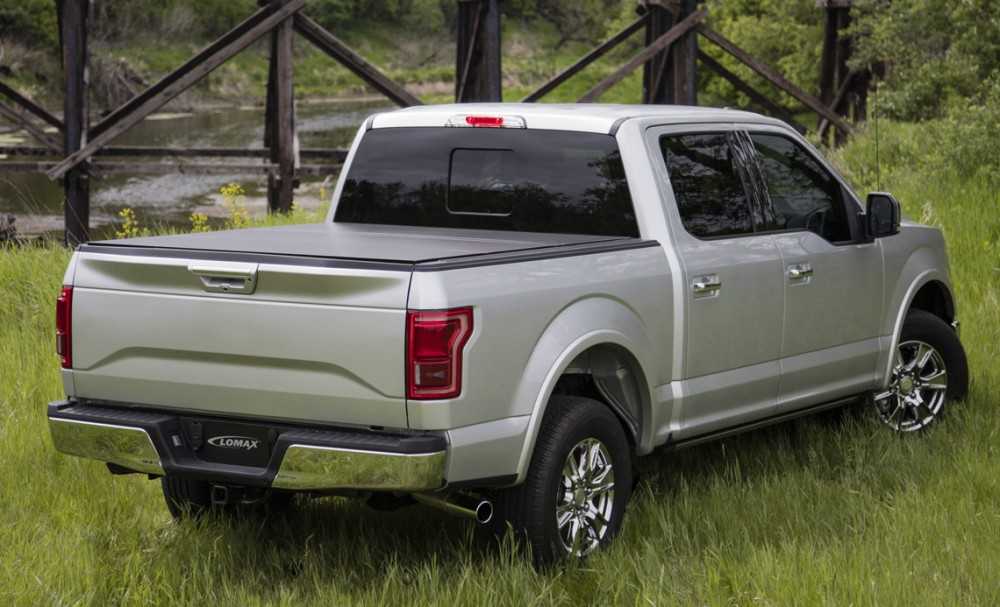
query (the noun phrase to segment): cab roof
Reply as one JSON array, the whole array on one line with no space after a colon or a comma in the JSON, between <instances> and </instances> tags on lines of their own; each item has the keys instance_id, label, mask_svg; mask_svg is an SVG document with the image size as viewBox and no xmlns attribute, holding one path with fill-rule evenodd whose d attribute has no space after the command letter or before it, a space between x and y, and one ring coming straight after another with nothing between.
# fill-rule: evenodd
<instances>
[{"instance_id":1,"label":"cab roof","mask_svg":"<svg viewBox=\"0 0 1000 607\"><path fill-rule=\"evenodd\" d=\"M579 131L601 133L613 133L624 121L645 118L662 120L662 124L706 123L704 122L784 124L777 120L754 113L738 110L693 106L663 105L585 104L502 103L465 103L455 104L416 106L375 115L370 128L445 126L450 118L458 116L478 115L491 116L516 116L524 119L527 128L534 129Z\"/></svg>"}]
</instances>

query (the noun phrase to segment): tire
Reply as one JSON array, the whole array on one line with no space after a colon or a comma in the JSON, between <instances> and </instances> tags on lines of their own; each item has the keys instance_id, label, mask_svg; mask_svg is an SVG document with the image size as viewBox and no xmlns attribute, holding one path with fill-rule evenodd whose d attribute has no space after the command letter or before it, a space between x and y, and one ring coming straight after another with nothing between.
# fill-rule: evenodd
<instances>
[{"instance_id":1,"label":"tire","mask_svg":"<svg viewBox=\"0 0 1000 607\"><path fill-rule=\"evenodd\" d=\"M167 508L174 519L178 520L199 518L209 512L215 512L226 515L235 516L280 514L290 509L293 493L264 490L251 502L229 504L222 506L212 504L211 495L212 483L166 475L160 480Z\"/></svg>"},{"instance_id":2,"label":"tire","mask_svg":"<svg viewBox=\"0 0 1000 607\"><path fill-rule=\"evenodd\" d=\"M620 422L607 406L588 398L553 395L545 414L525 481L521 485L499 492L496 502L497 512L495 531L502 534L509 528L530 546L536 566L543 567L570 556L584 557L595 549L608 544L621 529L625 509L632 487L632 451ZM560 490L570 482L564 476L573 454L573 462L579 464L583 452L597 454L588 477L592 481L580 480L576 491ZM568 546L566 538L574 531L574 525L580 528L576 542ZM570 517L560 530L557 516ZM603 513L604 517L593 516L597 512ZM581 514L588 507L590 515ZM585 528L580 521L588 521Z\"/></svg>"},{"instance_id":3,"label":"tire","mask_svg":"<svg viewBox=\"0 0 1000 607\"><path fill-rule=\"evenodd\" d=\"M875 396L876 408L882 421L899 432L912 432L922 430L933 424L944 414L948 404L965 398L968 388L968 369L965 351L956 333L944 320L924 310L914 309L906 317L892 365L890 383L887 390Z\"/></svg>"}]
</instances>

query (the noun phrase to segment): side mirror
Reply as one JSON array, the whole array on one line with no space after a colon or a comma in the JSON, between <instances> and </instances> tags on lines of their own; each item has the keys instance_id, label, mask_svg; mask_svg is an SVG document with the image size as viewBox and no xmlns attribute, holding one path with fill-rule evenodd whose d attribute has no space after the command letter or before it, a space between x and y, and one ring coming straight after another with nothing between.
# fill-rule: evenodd
<instances>
[{"instance_id":1,"label":"side mirror","mask_svg":"<svg viewBox=\"0 0 1000 607\"><path fill-rule=\"evenodd\" d=\"M879 238L898 234L900 229L901 213L899 202L890 194L883 192L872 192L867 196L866 213L866 228L868 237L873 240Z\"/></svg>"}]
</instances>

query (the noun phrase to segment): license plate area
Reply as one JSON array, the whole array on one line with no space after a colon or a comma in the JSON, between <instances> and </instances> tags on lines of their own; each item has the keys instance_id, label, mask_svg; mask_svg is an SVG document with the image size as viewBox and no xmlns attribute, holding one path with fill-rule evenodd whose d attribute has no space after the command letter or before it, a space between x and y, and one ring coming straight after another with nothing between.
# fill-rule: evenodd
<instances>
[{"instance_id":1,"label":"license plate area","mask_svg":"<svg viewBox=\"0 0 1000 607\"><path fill-rule=\"evenodd\" d=\"M186 420L184 426L189 441L198 457L205 461L225 464L265 468L269 463L274 442L278 433L269 427L221 421L204 421Z\"/></svg>"}]
</instances>

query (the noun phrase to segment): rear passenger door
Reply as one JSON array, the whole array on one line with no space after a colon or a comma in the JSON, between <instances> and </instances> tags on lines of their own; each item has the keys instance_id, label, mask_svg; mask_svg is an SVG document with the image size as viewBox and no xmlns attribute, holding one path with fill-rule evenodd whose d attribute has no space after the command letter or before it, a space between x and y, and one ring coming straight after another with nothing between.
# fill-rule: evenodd
<instances>
[{"instance_id":1,"label":"rear passenger door","mask_svg":"<svg viewBox=\"0 0 1000 607\"><path fill-rule=\"evenodd\" d=\"M778 403L778 412L786 412L869 389L874 381L882 300L882 259L879 243L862 243L858 218L860 208L844 186L808 148L789 134L774 129L749 132L772 211L768 226L780 251L783 265L784 315L781 354L782 377Z\"/></svg>"},{"instance_id":2,"label":"rear passenger door","mask_svg":"<svg viewBox=\"0 0 1000 607\"><path fill-rule=\"evenodd\" d=\"M760 194L749 182L745 164L747 152L744 133L715 124L699 132L679 131L670 128L652 131L663 158L673 200L667 194L664 205L676 251L679 256L685 283L683 380L681 384L680 429L674 438L687 438L766 417L774 412L778 389L783 290L781 258L773 235L756 233L755 220L762 210Z\"/></svg>"}]
</instances>

